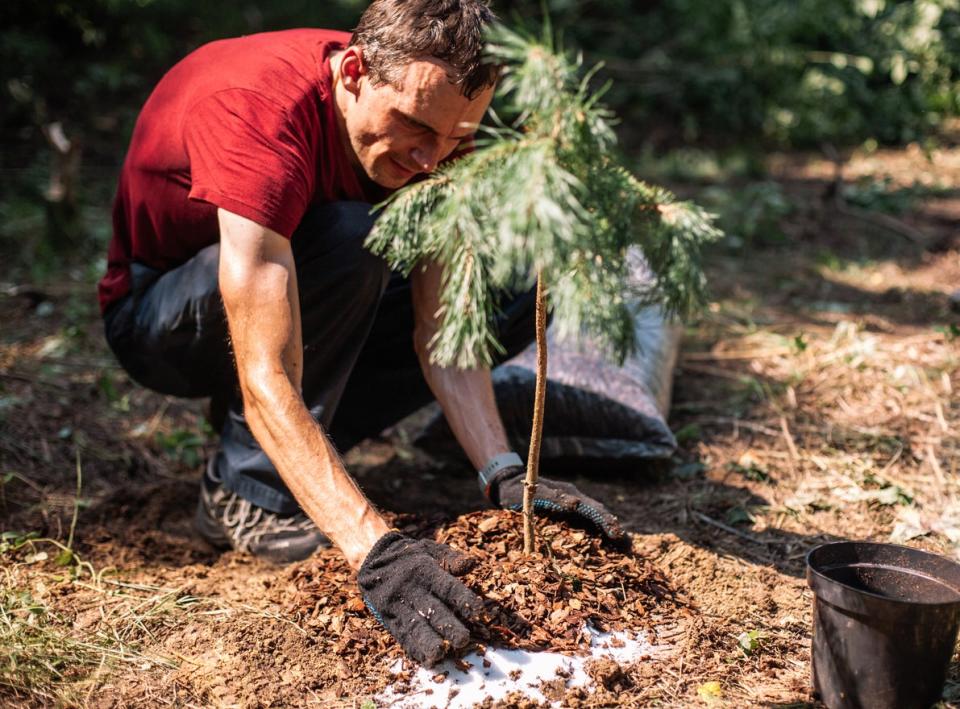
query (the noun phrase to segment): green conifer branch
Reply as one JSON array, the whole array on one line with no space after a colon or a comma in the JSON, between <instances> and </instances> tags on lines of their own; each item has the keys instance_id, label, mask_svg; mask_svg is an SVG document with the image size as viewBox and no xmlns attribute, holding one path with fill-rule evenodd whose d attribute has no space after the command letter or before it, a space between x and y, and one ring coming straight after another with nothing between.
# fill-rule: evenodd
<instances>
[{"instance_id":1,"label":"green conifer branch","mask_svg":"<svg viewBox=\"0 0 960 709\"><path fill-rule=\"evenodd\" d=\"M601 93L588 90L591 73L581 76L582 62L556 51L548 32L540 39L498 26L488 48L490 59L504 65L498 92L505 105L506 124L488 130L477 151L442 168L432 176L395 194L386 204L366 245L386 258L392 267L407 274L420 262L433 259L442 265L440 328L431 344L431 359L444 366L470 367L489 364L498 345L493 325L497 294L531 288L539 271L551 285L550 302L561 335L588 334L622 360L636 348L633 307L658 303L668 314L688 315L704 301L705 285L700 256L703 245L719 236L710 216L694 204L677 201L667 190L638 181L614 156L613 115L598 101ZM643 258L649 278L637 283L631 279L637 255Z\"/></svg>"}]
</instances>

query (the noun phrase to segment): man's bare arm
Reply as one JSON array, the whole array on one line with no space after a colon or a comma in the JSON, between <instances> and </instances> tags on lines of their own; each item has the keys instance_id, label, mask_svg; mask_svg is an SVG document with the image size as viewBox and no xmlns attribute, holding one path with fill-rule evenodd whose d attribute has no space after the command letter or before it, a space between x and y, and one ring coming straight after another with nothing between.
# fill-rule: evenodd
<instances>
[{"instance_id":1,"label":"man's bare arm","mask_svg":"<svg viewBox=\"0 0 960 709\"><path fill-rule=\"evenodd\" d=\"M303 509L341 551L353 567L358 568L374 543L390 529L347 473L330 441L308 412L301 395L303 356L301 325L295 265L290 242L280 234L221 208L218 212L221 238L219 282L236 360L246 419L252 432Z\"/></svg>"},{"instance_id":2,"label":"man's bare arm","mask_svg":"<svg viewBox=\"0 0 960 709\"><path fill-rule=\"evenodd\" d=\"M454 434L475 467L479 470L493 457L511 450L495 400L489 368L481 368L468 370L440 367L430 362L428 343L438 329L437 313L440 306L439 295L442 272L440 265L432 263L414 270L411 280L415 321L414 342L416 351L427 382L441 406Z\"/></svg>"}]
</instances>

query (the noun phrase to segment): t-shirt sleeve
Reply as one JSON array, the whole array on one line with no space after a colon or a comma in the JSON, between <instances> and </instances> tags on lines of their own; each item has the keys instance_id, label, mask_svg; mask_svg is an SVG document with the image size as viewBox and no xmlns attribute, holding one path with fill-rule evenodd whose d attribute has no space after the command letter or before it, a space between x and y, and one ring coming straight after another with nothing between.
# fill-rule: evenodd
<instances>
[{"instance_id":1,"label":"t-shirt sleeve","mask_svg":"<svg viewBox=\"0 0 960 709\"><path fill-rule=\"evenodd\" d=\"M292 235L309 205L314 186L313 149L308 143L308 131L296 127L287 112L280 106L254 91L242 89L230 89L209 96L194 104L184 119L183 135L190 164L191 182L190 198L205 201L249 219L288 238Z\"/></svg>"}]
</instances>

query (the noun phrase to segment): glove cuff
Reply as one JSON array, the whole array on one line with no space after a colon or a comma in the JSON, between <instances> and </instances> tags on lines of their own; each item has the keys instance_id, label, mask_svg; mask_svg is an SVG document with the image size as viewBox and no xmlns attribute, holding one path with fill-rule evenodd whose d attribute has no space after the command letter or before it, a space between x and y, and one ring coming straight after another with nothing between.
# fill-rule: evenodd
<instances>
[{"instance_id":1,"label":"glove cuff","mask_svg":"<svg viewBox=\"0 0 960 709\"><path fill-rule=\"evenodd\" d=\"M368 563L377 558L385 549L396 541L405 536L395 529L388 532L378 539L368 552L358 571L358 578L362 576L367 567Z\"/></svg>"},{"instance_id":2,"label":"glove cuff","mask_svg":"<svg viewBox=\"0 0 960 709\"><path fill-rule=\"evenodd\" d=\"M495 494L496 484L503 480L523 472L523 461L515 451L494 456L478 473L478 481L480 489L486 498L495 504L492 494Z\"/></svg>"}]
</instances>

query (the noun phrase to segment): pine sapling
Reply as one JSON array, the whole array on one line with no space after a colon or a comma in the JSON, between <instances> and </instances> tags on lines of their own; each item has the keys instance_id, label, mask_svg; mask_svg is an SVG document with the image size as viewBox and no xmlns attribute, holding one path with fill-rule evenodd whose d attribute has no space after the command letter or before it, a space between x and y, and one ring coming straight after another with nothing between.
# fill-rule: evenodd
<instances>
[{"instance_id":1,"label":"pine sapling","mask_svg":"<svg viewBox=\"0 0 960 709\"><path fill-rule=\"evenodd\" d=\"M538 478L539 459L542 435L547 377L547 365L548 351L546 338L547 302L546 286L542 272L538 274L535 311L536 345L536 381L531 435L529 447L522 508L524 553L533 553L535 545L535 532L533 506Z\"/></svg>"},{"instance_id":2,"label":"pine sapling","mask_svg":"<svg viewBox=\"0 0 960 709\"><path fill-rule=\"evenodd\" d=\"M720 236L709 215L692 203L677 201L670 192L637 179L617 161L611 113L598 102L604 90L590 91L589 84L599 66L581 76L583 64L556 47L548 26L538 38L498 26L493 30L488 48L489 60L502 66L494 128L486 128L475 152L443 166L427 178L396 193L386 202L366 245L407 276L421 262L434 261L443 268L438 329L430 343L431 361L441 366L490 367L502 349L492 323L499 294L537 288L537 371L535 403L524 491L524 549L528 553L534 550L532 503L536 485L544 412L547 352L546 340L547 288L558 338L589 337L621 361L637 349L635 318L638 308L657 305L668 315L687 315L703 303L705 283L701 262L702 245ZM635 278L637 259L642 259L646 277Z\"/></svg>"}]
</instances>

